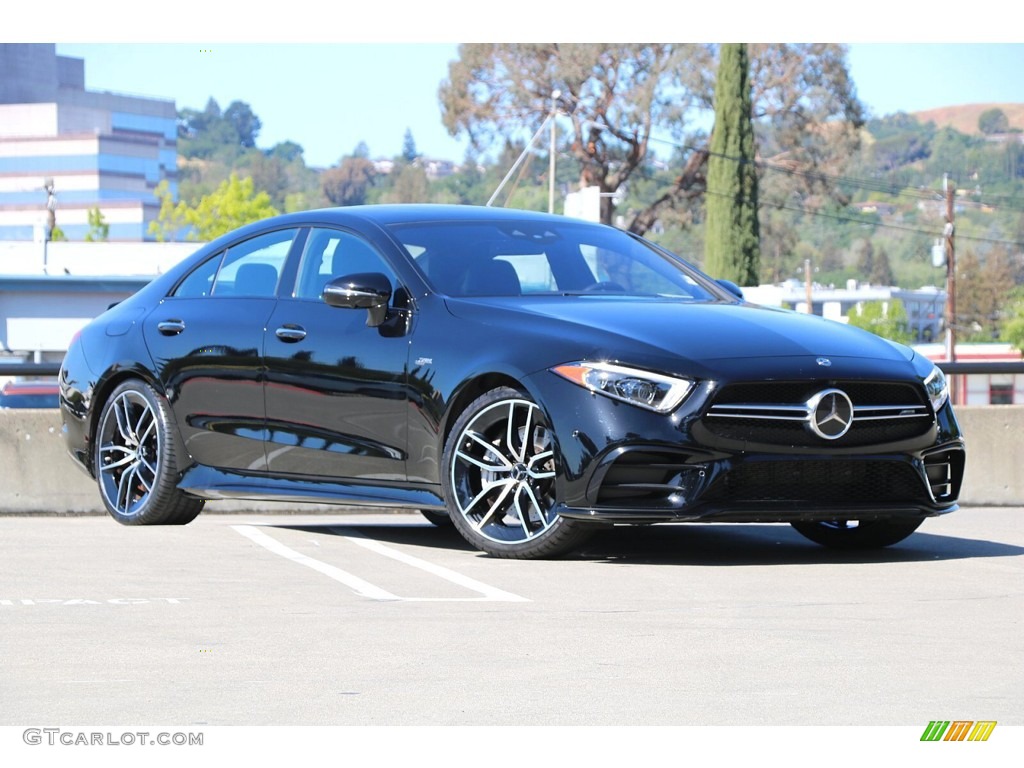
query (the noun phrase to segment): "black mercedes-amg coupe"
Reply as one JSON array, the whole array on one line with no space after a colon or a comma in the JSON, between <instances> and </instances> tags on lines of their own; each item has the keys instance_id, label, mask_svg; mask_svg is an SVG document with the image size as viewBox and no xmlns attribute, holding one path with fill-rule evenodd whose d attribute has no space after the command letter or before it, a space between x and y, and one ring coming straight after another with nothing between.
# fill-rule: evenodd
<instances>
[{"instance_id":1,"label":"black mercedes-amg coupe","mask_svg":"<svg viewBox=\"0 0 1024 768\"><path fill-rule=\"evenodd\" d=\"M940 370L910 349L831 320L745 303L735 285L710 278L654 244L613 228L552 215L459 206L367 206L289 214L249 225L214 241L85 327L70 346L61 371L61 408L69 453L96 481L109 514L124 524L184 524L195 518L207 499L236 498L361 504L417 509L438 525L452 523L473 546L501 557L544 558L575 548L597 526L667 522L785 522L818 543L843 548L883 547L908 537L926 517L955 510L964 468L964 444Z\"/></svg>"}]
</instances>

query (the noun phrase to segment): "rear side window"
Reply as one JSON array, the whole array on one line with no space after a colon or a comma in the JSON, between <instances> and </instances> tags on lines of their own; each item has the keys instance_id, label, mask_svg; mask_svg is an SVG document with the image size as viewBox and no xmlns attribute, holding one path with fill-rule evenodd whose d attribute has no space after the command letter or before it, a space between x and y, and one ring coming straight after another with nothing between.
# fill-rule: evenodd
<instances>
[{"instance_id":1,"label":"rear side window","mask_svg":"<svg viewBox=\"0 0 1024 768\"><path fill-rule=\"evenodd\" d=\"M268 297L275 296L287 256L298 230L288 229L264 234L230 247L202 263L179 284L173 295L180 298L197 298L209 296Z\"/></svg>"}]
</instances>

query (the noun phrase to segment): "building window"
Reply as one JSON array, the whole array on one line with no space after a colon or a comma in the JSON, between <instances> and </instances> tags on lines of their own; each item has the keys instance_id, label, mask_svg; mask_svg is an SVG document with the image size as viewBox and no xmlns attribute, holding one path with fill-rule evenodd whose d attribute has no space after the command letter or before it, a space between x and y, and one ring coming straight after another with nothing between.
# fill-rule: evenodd
<instances>
[{"instance_id":1,"label":"building window","mask_svg":"<svg viewBox=\"0 0 1024 768\"><path fill-rule=\"evenodd\" d=\"M991 375L989 385L989 400L990 404L1013 404L1014 400L1014 390L1013 375L1002 374L1000 375Z\"/></svg>"}]
</instances>

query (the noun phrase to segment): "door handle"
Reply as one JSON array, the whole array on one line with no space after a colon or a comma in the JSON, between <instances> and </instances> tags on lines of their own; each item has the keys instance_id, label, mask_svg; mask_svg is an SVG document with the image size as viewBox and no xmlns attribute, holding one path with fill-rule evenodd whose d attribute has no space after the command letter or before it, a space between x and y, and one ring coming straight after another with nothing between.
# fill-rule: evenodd
<instances>
[{"instance_id":1,"label":"door handle","mask_svg":"<svg viewBox=\"0 0 1024 768\"><path fill-rule=\"evenodd\" d=\"M292 343L300 341L306 337L306 331L300 326L288 324L277 329L276 334L278 338L285 342Z\"/></svg>"},{"instance_id":2,"label":"door handle","mask_svg":"<svg viewBox=\"0 0 1024 768\"><path fill-rule=\"evenodd\" d=\"M167 336L171 336L179 334L185 329L185 324L182 320L173 319L159 322L156 327L160 333Z\"/></svg>"}]
</instances>

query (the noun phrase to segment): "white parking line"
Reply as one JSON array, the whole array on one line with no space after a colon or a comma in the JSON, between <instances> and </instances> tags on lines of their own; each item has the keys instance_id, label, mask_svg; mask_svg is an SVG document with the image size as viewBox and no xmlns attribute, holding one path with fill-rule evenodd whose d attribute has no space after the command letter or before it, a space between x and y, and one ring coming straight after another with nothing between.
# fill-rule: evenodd
<instances>
[{"instance_id":1,"label":"white parking line","mask_svg":"<svg viewBox=\"0 0 1024 768\"><path fill-rule=\"evenodd\" d=\"M473 591L483 594L487 600L509 602L529 602L529 599L496 588L449 569L407 554L382 544L373 539L336 528L330 528L345 539L377 553L432 574ZM446 600L443 598L403 598L415 601Z\"/></svg>"},{"instance_id":2,"label":"white parking line","mask_svg":"<svg viewBox=\"0 0 1024 768\"><path fill-rule=\"evenodd\" d=\"M439 602L530 602L525 598L496 588L449 569L412 556L381 544L374 540L336 528L330 529L344 539L379 554L432 574L475 592L480 593L483 597L452 598L400 597L378 587L346 571L298 552L280 543L255 526L247 525L231 525L235 530L266 549L287 559L315 570L347 586L357 594L377 601Z\"/></svg>"},{"instance_id":3,"label":"white parking line","mask_svg":"<svg viewBox=\"0 0 1024 768\"><path fill-rule=\"evenodd\" d=\"M252 525L233 525L232 528L272 552L292 561L306 566L348 586L357 594L376 600L401 600L401 598L341 569L302 554L282 544Z\"/></svg>"}]
</instances>

